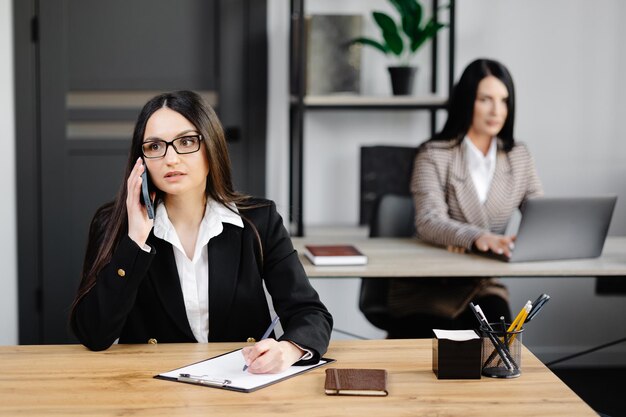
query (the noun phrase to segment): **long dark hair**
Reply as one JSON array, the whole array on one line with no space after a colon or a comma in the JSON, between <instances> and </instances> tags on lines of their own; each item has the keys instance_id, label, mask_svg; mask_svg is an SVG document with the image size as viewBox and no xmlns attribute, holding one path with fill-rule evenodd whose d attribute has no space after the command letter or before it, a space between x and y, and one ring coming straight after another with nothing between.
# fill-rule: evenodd
<instances>
[{"instance_id":1,"label":"long dark hair","mask_svg":"<svg viewBox=\"0 0 626 417\"><path fill-rule=\"evenodd\" d=\"M509 72L505 66L497 61L486 59L477 59L467 66L458 82L453 88L447 105L448 117L443 129L430 140L456 140L460 142L471 126L473 118L473 112L478 86L481 80L489 76L497 77L506 87L509 95L507 102L508 113L504 124L501 130L496 136L504 142L504 149L507 153L513 148L514 142L515 94L513 81Z\"/></svg>"},{"instance_id":2,"label":"long dark hair","mask_svg":"<svg viewBox=\"0 0 626 417\"><path fill-rule=\"evenodd\" d=\"M122 237L128 233L128 222L126 205L127 189L126 180L138 158L142 155L141 148L148 119L159 109L166 107L180 114L190 121L205 140L205 150L210 168L207 177L205 193L207 197L229 207L234 204L241 208L252 207L250 197L234 191L231 174L231 165L223 128L215 112L210 106L205 104L199 95L190 91L176 91L158 95L147 102L139 114L134 130L124 178L114 201L103 206L96 212L90 227L87 250L85 256L81 280L77 294L72 306L72 316L77 304L95 285L97 275L110 260ZM157 200L163 197L163 193L157 189ZM253 228L258 240L258 232Z\"/></svg>"}]
</instances>

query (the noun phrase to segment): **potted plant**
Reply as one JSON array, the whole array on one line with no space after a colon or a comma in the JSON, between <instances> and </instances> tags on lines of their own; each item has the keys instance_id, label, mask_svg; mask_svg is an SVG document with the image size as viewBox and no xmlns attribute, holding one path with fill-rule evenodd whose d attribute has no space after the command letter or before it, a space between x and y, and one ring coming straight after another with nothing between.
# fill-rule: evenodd
<instances>
[{"instance_id":1,"label":"potted plant","mask_svg":"<svg viewBox=\"0 0 626 417\"><path fill-rule=\"evenodd\" d=\"M371 46L388 56L392 56L398 61L398 65L388 67L391 79L393 95L406 95L412 92L413 80L417 67L409 65L412 59L423 45L430 39L436 35L438 31L447 25L435 21L433 16L426 22L422 24L423 16L423 8L418 0L388 0L400 14L399 23L387 14L376 10L371 14L381 30L382 42L366 37L355 38L350 42Z\"/></svg>"}]
</instances>

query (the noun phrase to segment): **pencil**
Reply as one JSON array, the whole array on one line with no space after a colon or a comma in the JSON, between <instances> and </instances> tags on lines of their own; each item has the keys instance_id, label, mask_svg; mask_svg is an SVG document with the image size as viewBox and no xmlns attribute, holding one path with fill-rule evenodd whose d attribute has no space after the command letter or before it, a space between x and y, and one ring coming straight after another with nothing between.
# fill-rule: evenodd
<instances>
[{"instance_id":1,"label":"pencil","mask_svg":"<svg viewBox=\"0 0 626 417\"><path fill-rule=\"evenodd\" d=\"M532 304L529 300L524 307L521 313L521 317L514 331L518 332L522 329L528 314L532 308ZM508 342L508 346L512 346L511 345L514 341L516 337L516 334L513 334L510 338Z\"/></svg>"},{"instance_id":2,"label":"pencil","mask_svg":"<svg viewBox=\"0 0 626 417\"><path fill-rule=\"evenodd\" d=\"M521 318L524 313L526 305L531 301L529 300L522 308L514 320L509 327L507 331L508 332L514 331Z\"/></svg>"}]
</instances>

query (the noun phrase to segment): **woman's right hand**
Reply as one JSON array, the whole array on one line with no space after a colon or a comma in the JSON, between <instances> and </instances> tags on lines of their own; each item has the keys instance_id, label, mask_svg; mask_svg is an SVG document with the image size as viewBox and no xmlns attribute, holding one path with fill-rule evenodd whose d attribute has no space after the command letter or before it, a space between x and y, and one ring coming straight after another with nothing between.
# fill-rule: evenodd
<instances>
[{"instance_id":1,"label":"woman's right hand","mask_svg":"<svg viewBox=\"0 0 626 417\"><path fill-rule=\"evenodd\" d=\"M497 254L504 255L510 258L512 249L514 248L514 244L515 236L508 236L500 235L489 233L485 233L479 237L475 240L474 245L478 250L485 252L489 250Z\"/></svg>"},{"instance_id":2,"label":"woman's right hand","mask_svg":"<svg viewBox=\"0 0 626 417\"><path fill-rule=\"evenodd\" d=\"M142 159L138 158L127 180L127 197L126 202L128 218L128 235L139 247L143 247L148 237L153 226L153 220L149 219L146 207L141 203L140 199L142 180L141 176L145 169Z\"/></svg>"}]
</instances>

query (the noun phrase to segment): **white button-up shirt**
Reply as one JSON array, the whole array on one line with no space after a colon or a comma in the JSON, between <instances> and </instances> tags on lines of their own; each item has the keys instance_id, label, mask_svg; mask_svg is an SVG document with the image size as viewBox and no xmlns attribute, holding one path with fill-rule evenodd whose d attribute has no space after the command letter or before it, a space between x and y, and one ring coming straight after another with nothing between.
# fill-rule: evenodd
<instances>
[{"instance_id":1,"label":"white button-up shirt","mask_svg":"<svg viewBox=\"0 0 626 417\"><path fill-rule=\"evenodd\" d=\"M467 135L462 142L465 147L466 163L481 205L486 201L488 193L495 172L497 145L496 137L492 138L490 146L486 156L476 147Z\"/></svg>"},{"instance_id":2,"label":"white button-up shirt","mask_svg":"<svg viewBox=\"0 0 626 417\"><path fill-rule=\"evenodd\" d=\"M209 274L208 243L210 239L220 234L223 230L223 223L228 223L243 228L243 222L240 216L219 203L208 199L204 216L200 225L194 252L192 259L188 258L181 243L176 231L169 218L164 203L157 206L154 222L154 236L169 242L172 246L183 295L186 312L189 323L196 340L201 343L207 343L209 331ZM232 206L236 212L236 207Z\"/></svg>"}]
</instances>

